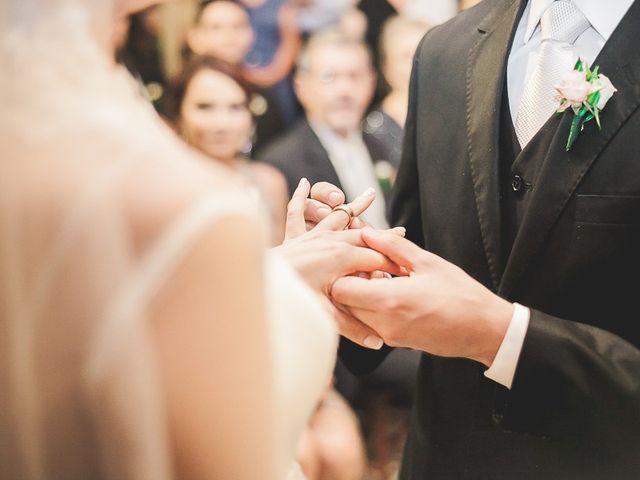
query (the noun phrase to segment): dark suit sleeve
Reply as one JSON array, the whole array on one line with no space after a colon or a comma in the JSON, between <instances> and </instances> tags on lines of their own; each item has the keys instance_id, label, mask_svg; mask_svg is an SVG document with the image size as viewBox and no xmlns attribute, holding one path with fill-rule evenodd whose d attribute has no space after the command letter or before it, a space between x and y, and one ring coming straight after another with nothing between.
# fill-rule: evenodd
<instances>
[{"instance_id":1,"label":"dark suit sleeve","mask_svg":"<svg viewBox=\"0 0 640 480\"><path fill-rule=\"evenodd\" d=\"M411 80L408 113L405 130L402 160L399 168L397 180L391 197L390 214L390 224L397 226L404 226L407 230L407 237L419 245L424 245L423 239L417 175L416 143L417 120L416 116L418 92L418 55L421 49L422 41L414 58ZM343 337L340 342L339 355L342 362L353 374L360 375L373 371L386 357L392 349L385 345L379 352L363 348Z\"/></svg>"},{"instance_id":2,"label":"dark suit sleeve","mask_svg":"<svg viewBox=\"0 0 640 480\"><path fill-rule=\"evenodd\" d=\"M603 440L603 448L607 448L607 442L618 445L622 444L640 446L640 350L622 338L602 329L576 322L565 320L533 310L511 392L504 392L503 416L499 415L505 428L551 438L565 435L569 432L584 432L585 437L596 435Z\"/></svg>"}]
</instances>

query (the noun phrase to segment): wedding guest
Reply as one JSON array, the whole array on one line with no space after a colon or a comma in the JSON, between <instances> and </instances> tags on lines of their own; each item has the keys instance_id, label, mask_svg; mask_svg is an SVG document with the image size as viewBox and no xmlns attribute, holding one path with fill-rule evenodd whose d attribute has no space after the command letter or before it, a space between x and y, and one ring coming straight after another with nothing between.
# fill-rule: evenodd
<instances>
[{"instance_id":1,"label":"wedding guest","mask_svg":"<svg viewBox=\"0 0 640 480\"><path fill-rule=\"evenodd\" d=\"M428 29L428 25L420 21L410 19L406 17L396 16L387 21L383 29L380 41L381 67L384 79L389 87L389 91L383 100L367 115L364 126L364 130L386 144L390 152L389 161L393 174L399 165L402 152L403 134L409 96L409 84L413 57L420 41Z\"/></svg>"},{"instance_id":2,"label":"wedding guest","mask_svg":"<svg viewBox=\"0 0 640 480\"><path fill-rule=\"evenodd\" d=\"M296 7L298 24L301 31L307 39L310 35L325 30L339 28L347 35L352 38L360 40L364 39L367 29L367 19L363 12L357 9L357 0L295 0L291 3Z\"/></svg>"},{"instance_id":3,"label":"wedding guest","mask_svg":"<svg viewBox=\"0 0 640 480\"><path fill-rule=\"evenodd\" d=\"M368 21L366 15L357 8L353 7L344 12L337 27L348 37L360 41L364 41L365 39L368 27Z\"/></svg>"},{"instance_id":4,"label":"wedding guest","mask_svg":"<svg viewBox=\"0 0 640 480\"><path fill-rule=\"evenodd\" d=\"M261 87L272 87L286 122L290 126L298 116L299 112L292 86L292 71L300 46L300 33L298 29L295 9L285 0L237 0L247 8L252 26L255 34L255 40L246 58L248 79L253 83Z\"/></svg>"},{"instance_id":5,"label":"wedding guest","mask_svg":"<svg viewBox=\"0 0 640 480\"><path fill-rule=\"evenodd\" d=\"M379 62L382 58L380 50L381 44L380 40L385 23L390 19L398 15L431 25L436 25L449 19L457 13L457 3L453 0L360 0L358 7L367 17L368 25L366 41L374 54L374 61L377 70L381 71L382 66ZM375 103L381 102L387 92L385 84L380 77L375 96Z\"/></svg>"},{"instance_id":6,"label":"wedding guest","mask_svg":"<svg viewBox=\"0 0 640 480\"><path fill-rule=\"evenodd\" d=\"M364 215L368 222L381 228L387 224L384 203L384 195L375 171L375 164L379 161L388 161L388 152L376 139L369 136L363 136L362 120L373 93L375 78L371 62L371 56L365 44L334 30L313 35L301 53L295 79L296 92L305 112L305 118L299 121L294 128L265 148L258 158L279 168L286 176L291 192L301 177L307 177L311 182L330 181L343 187L349 200L368 187L374 188L377 193L378 203Z\"/></svg>"},{"instance_id":7,"label":"wedding guest","mask_svg":"<svg viewBox=\"0 0 640 480\"><path fill-rule=\"evenodd\" d=\"M200 3L192 26L187 33L187 45L195 55L214 57L230 64L241 70L246 82L251 84L252 95L248 104L255 119L255 130L251 138L251 151L253 155L276 136L285 130L285 122L272 87L261 87L251 83L245 74L246 70L244 61L255 39L248 11L244 5L233 0L208 0Z\"/></svg>"},{"instance_id":8,"label":"wedding guest","mask_svg":"<svg viewBox=\"0 0 640 480\"><path fill-rule=\"evenodd\" d=\"M366 41L373 54L374 60L374 64L378 66L380 40L380 36L384 23L393 16L400 14L405 0L360 0L357 7L366 15L368 27L366 37Z\"/></svg>"},{"instance_id":9,"label":"wedding guest","mask_svg":"<svg viewBox=\"0 0 640 480\"><path fill-rule=\"evenodd\" d=\"M354 6L356 0L292 0L291 4L296 10L296 14L299 30L306 35L310 35L329 28L334 28L340 23L341 19L346 12Z\"/></svg>"},{"instance_id":10,"label":"wedding guest","mask_svg":"<svg viewBox=\"0 0 640 480\"><path fill-rule=\"evenodd\" d=\"M273 245L278 245L283 241L286 207L289 197L285 178L282 173L269 164L249 160L244 153L250 143L253 121L249 106L251 91L236 69L211 57L196 57L179 78L174 88L175 122L178 130L188 143L204 153L213 160L221 162L242 174L250 183L256 187L268 208L271 221Z\"/></svg>"}]
</instances>

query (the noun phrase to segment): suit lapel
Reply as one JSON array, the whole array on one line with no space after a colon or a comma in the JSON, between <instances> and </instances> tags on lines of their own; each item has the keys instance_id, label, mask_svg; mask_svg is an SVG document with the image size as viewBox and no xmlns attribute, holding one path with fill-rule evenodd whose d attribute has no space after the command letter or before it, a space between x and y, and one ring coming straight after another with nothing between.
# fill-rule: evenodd
<instances>
[{"instance_id":1,"label":"suit lapel","mask_svg":"<svg viewBox=\"0 0 640 480\"><path fill-rule=\"evenodd\" d=\"M569 113L552 117L542 129L540 135L552 134L552 139L539 173L530 192L530 197L508 261L499 291L503 295L508 296L547 236L584 176L617 132L640 104L640 8L640 2L634 2L602 50L593 65L600 65L600 71L609 77L618 91L607 104L602 113L602 131L598 129L594 121L587 124L570 152L564 150L573 115ZM528 148L521 154L526 155Z\"/></svg>"},{"instance_id":2,"label":"suit lapel","mask_svg":"<svg viewBox=\"0 0 640 480\"><path fill-rule=\"evenodd\" d=\"M501 270L501 241L499 191L499 135L501 106L507 61L516 28L526 2L521 0L511 0L500 4L483 20L478 28L478 41L469 54L467 68L467 135L469 159L478 215L485 253L494 287L498 287Z\"/></svg>"}]
</instances>

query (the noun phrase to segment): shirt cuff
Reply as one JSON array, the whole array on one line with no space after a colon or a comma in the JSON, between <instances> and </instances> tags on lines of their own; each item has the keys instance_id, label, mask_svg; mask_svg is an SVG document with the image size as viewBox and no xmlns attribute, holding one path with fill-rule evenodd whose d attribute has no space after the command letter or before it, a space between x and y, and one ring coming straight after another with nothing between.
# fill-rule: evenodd
<instances>
[{"instance_id":1,"label":"shirt cuff","mask_svg":"<svg viewBox=\"0 0 640 480\"><path fill-rule=\"evenodd\" d=\"M489 369L483 373L486 377L504 386L510 390L511 388L519 358L527 331L530 317L530 310L522 305L515 303L513 315L504 338L499 348L494 360Z\"/></svg>"}]
</instances>

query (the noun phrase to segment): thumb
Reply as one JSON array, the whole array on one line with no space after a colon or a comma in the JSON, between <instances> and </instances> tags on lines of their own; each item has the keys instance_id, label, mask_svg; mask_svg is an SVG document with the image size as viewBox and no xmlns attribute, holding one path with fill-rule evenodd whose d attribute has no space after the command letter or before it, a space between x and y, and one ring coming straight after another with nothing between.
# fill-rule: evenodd
<instances>
[{"instance_id":1,"label":"thumb","mask_svg":"<svg viewBox=\"0 0 640 480\"><path fill-rule=\"evenodd\" d=\"M372 249L381 253L399 266L404 267L411 271L415 270L415 267L424 253L422 249L408 240L389 231L381 231L368 228L362 229L362 237L366 244Z\"/></svg>"}]
</instances>

